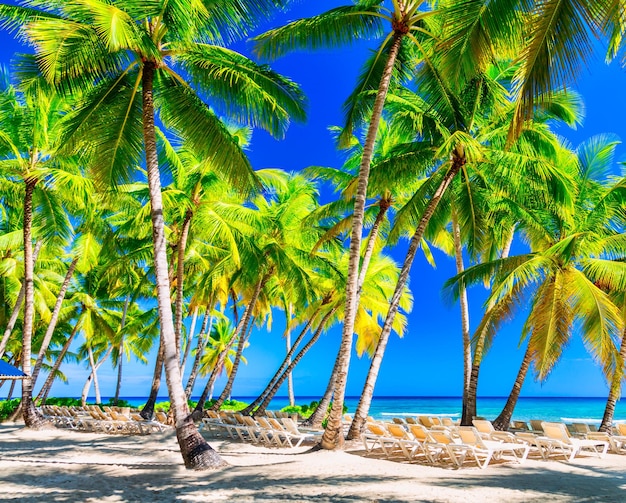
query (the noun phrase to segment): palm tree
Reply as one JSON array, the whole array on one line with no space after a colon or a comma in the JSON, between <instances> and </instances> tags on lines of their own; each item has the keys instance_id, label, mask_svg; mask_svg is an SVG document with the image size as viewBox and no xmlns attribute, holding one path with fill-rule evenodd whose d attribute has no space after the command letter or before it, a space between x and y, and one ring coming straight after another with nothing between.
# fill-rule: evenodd
<instances>
[{"instance_id":1,"label":"palm tree","mask_svg":"<svg viewBox=\"0 0 626 503\"><path fill-rule=\"evenodd\" d=\"M155 134L155 108L159 109L161 120L228 172L230 182L240 187L255 178L243 153L215 115L200 99L210 95L216 104L228 103L228 110L238 119L264 127L276 135L282 135L290 117L302 118L302 97L295 84L222 45L236 33L241 36L258 21L261 13L271 12L278 2L263 0L243 3L229 0L215 4L184 0L175 2L136 0L113 4L96 0L86 5L82 2L49 0L42 11L3 5L0 10L5 26L16 27L36 46L40 70L45 78L62 89L83 90L68 123L68 147L93 149L96 181L108 186L131 177L127 168L136 164L144 149L150 195L155 267L161 334L164 343L166 376L181 454L188 469L214 468L225 464L199 434L189 416L176 355L176 340L171 308L161 186Z\"/></svg>"},{"instance_id":2,"label":"palm tree","mask_svg":"<svg viewBox=\"0 0 626 503\"><path fill-rule=\"evenodd\" d=\"M324 449L342 448L344 442L341 422L356 314L358 306L358 286L361 240L369 174L379 123L394 69L406 61L407 56L402 50L405 39L425 57L423 36L430 37L425 22L433 13L422 8L430 3L424 0L393 0L391 11L385 8L382 1L361 0L353 6L338 7L315 17L295 21L285 26L267 32L255 38L258 55L275 58L291 50L302 48L314 48L350 42L357 38L365 38L382 33L382 20L390 22L390 30L384 37L374 56L365 69L353 97L364 91L377 89L359 170L357 191L355 195L350 246L350 260L347 277L346 292L346 306L340 351L340 362L335 389L335 397L332 410L321 444ZM355 109L349 105L347 134L348 138L356 113Z\"/></svg>"}]
</instances>

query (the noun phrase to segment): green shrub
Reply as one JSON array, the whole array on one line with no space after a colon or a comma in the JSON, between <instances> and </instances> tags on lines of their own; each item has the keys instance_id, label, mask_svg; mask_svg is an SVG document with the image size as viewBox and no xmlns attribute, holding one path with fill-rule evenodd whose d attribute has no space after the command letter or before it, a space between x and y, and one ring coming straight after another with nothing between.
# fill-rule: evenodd
<instances>
[{"instance_id":1,"label":"green shrub","mask_svg":"<svg viewBox=\"0 0 626 503\"><path fill-rule=\"evenodd\" d=\"M7 420L15 411L19 405L21 401L20 399L13 399L11 400L4 400L0 401L0 422Z\"/></svg>"},{"instance_id":2,"label":"green shrub","mask_svg":"<svg viewBox=\"0 0 626 503\"><path fill-rule=\"evenodd\" d=\"M46 399L46 405L65 406L81 406L82 404L81 400L76 398L60 397L54 397Z\"/></svg>"},{"instance_id":3,"label":"green shrub","mask_svg":"<svg viewBox=\"0 0 626 503\"><path fill-rule=\"evenodd\" d=\"M236 400L225 400L219 410L241 411L249 405L248 403ZM214 399L206 402L204 409L208 409L217 401Z\"/></svg>"}]
</instances>

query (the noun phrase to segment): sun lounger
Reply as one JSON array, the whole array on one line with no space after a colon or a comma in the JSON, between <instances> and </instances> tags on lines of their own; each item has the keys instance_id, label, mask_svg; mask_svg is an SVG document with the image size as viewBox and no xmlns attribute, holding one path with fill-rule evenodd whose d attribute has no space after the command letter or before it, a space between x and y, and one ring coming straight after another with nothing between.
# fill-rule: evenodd
<instances>
[{"instance_id":1,"label":"sun lounger","mask_svg":"<svg viewBox=\"0 0 626 503\"><path fill-rule=\"evenodd\" d=\"M398 424L387 424L387 430L390 437L396 439L397 450L395 450L392 444L387 450L389 458L395 452L400 451L409 462L414 459L419 452L424 453L428 459L428 456L425 450L422 442L416 439L402 426Z\"/></svg>"},{"instance_id":2,"label":"sun lounger","mask_svg":"<svg viewBox=\"0 0 626 503\"><path fill-rule=\"evenodd\" d=\"M475 427L458 427L458 431L462 443L471 449L467 452L472 454L478 465L482 469L486 468L492 459L499 459L504 453L510 453L518 463L523 463L527 458L530 448L527 444L510 442L501 442L493 440L487 440L483 439Z\"/></svg>"},{"instance_id":3,"label":"sun lounger","mask_svg":"<svg viewBox=\"0 0 626 503\"><path fill-rule=\"evenodd\" d=\"M365 454L366 456L374 451L378 445L386 457L389 457L389 452L393 451L393 446L397 444L397 440L390 435L382 424L371 422L367 422L364 431L361 436L365 449Z\"/></svg>"},{"instance_id":4,"label":"sun lounger","mask_svg":"<svg viewBox=\"0 0 626 503\"><path fill-rule=\"evenodd\" d=\"M493 440L503 442L519 443L518 439L517 439L513 433L503 431L495 430L492 423L487 420L482 420L474 419L472 422L474 426L481 436L482 437L487 440Z\"/></svg>"},{"instance_id":5,"label":"sun lounger","mask_svg":"<svg viewBox=\"0 0 626 503\"><path fill-rule=\"evenodd\" d=\"M593 451L600 457L604 456L608 449L609 443L603 440L571 438L565 425L561 423L543 422L542 425L545 436L539 437L544 444L548 455L562 453L568 462L571 462L577 454L585 450Z\"/></svg>"},{"instance_id":6,"label":"sun lounger","mask_svg":"<svg viewBox=\"0 0 626 503\"><path fill-rule=\"evenodd\" d=\"M443 459L447 456L456 468L461 467L468 453L471 448L463 444L459 439L453 438L450 431L442 429L428 431L428 441L426 446L431 454L434 463Z\"/></svg>"}]
</instances>

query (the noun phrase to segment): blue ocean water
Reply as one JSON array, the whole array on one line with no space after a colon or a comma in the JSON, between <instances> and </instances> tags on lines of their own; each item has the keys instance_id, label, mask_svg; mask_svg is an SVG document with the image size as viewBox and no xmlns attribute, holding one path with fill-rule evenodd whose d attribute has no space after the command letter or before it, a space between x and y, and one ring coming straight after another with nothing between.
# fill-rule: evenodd
<instances>
[{"instance_id":1,"label":"blue ocean water","mask_svg":"<svg viewBox=\"0 0 626 503\"><path fill-rule=\"evenodd\" d=\"M519 397L513 418L519 420L541 419L549 421L578 422L586 422L592 424L600 424L607 399L599 397L586 398L574 397ZM389 419L393 417L427 415L438 415L459 418L461 413L461 397L374 397L369 414L376 419ZM490 419L495 419L502 409L506 401L506 397L480 397L478 401L478 415ZM626 399L617 403L614 417L615 421L626 422ZM289 404L287 397L277 397L270 403L270 409L279 410ZM358 397L346 397L347 412L355 412L358 402ZM146 402L144 397L125 397L131 404L137 406ZM306 404L318 399L318 397L298 397L297 404ZM238 400L250 402L257 397L232 397ZM168 397L160 397L158 401L167 401Z\"/></svg>"}]
</instances>

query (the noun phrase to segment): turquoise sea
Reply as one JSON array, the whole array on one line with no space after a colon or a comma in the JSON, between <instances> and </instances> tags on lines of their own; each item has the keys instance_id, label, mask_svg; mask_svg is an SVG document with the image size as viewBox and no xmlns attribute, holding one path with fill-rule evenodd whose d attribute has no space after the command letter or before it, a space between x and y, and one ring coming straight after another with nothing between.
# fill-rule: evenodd
<instances>
[{"instance_id":1,"label":"turquoise sea","mask_svg":"<svg viewBox=\"0 0 626 503\"><path fill-rule=\"evenodd\" d=\"M592 424L599 424L603 414L606 398L554 397L520 397L513 418L519 420L541 419L549 421L578 422L586 422ZM394 417L425 415L438 415L459 418L461 411L461 397L390 397L374 397L369 414L376 419L390 419ZM506 397L483 397L478 399L478 414L488 419L494 419L500 412L506 401ZM626 399L617 403L614 419L619 422L626 422ZM270 403L270 409L278 410L288 405L288 397L277 397ZM358 403L358 397L347 397L346 402L349 412L354 412ZM145 398L135 397L125 397L132 405L140 405L145 403ZM318 397L297 397L297 404L306 404L318 399ZM256 397L232 397L238 400L250 402ZM158 401L167 401L168 397L160 397Z\"/></svg>"}]
</instances>

